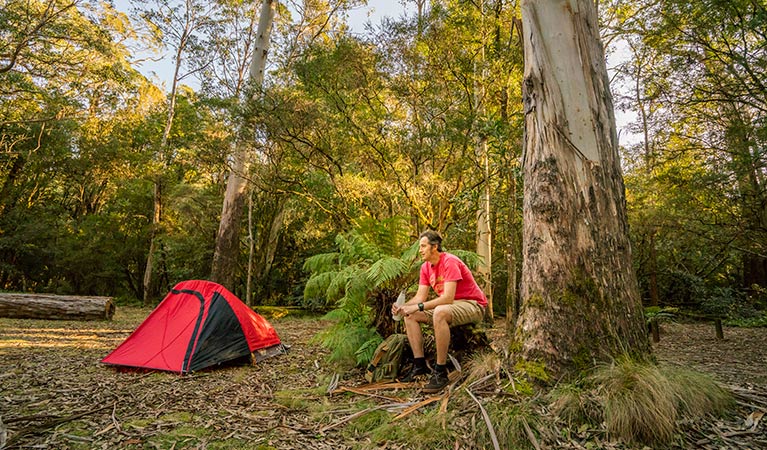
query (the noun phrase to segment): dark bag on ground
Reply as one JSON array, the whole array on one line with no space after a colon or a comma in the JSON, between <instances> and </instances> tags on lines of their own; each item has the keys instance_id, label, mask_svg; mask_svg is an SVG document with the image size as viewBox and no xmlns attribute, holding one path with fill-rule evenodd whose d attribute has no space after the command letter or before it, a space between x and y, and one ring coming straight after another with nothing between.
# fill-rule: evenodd
<instances>
[{"instance_id":1,"label":"dark bag on ground","mask_svg":"<svg viewBox=\"0 0 767 450\"><path fill-rule=\"evenodd\" d=\"M368 382L385 381L390 381L396 379L399 374L400 369L403 365L406 358L411 352L406 334L392 334L381 343L376 349L370 363L367 368L365 376Z\"/></svg>"}]
</instances>

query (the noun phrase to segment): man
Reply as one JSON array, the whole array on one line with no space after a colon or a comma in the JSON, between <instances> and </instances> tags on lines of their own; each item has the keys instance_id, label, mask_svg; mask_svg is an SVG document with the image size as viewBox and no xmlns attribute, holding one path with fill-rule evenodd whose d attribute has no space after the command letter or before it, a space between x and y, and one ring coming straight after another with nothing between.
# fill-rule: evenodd
<instances>
[{"instance_id":1,"label":"man","mask_svg":"<svg viewBox=\"0 0 767 450\"><path fill-rule=\"evenodd\" d=\"M448 383L446 364L450 339L450 327L479 322L483 319L487 300L465 263L455 256L442 250L442 237L435 231L428 230L419 235L419 251L423 261L420 272L419 288L415 296L404 304L400 306L393 304L391 312L404 317L407 336L415 359L411 372L399 381L410 382L420 375L428 373L424 355L421 323L433 323L436 348L436 365L429 383L422 389L426 393L440 392ZM434 299L428 300L429 289L433 288L437 295Z\"/></svg>"}]
</instances>

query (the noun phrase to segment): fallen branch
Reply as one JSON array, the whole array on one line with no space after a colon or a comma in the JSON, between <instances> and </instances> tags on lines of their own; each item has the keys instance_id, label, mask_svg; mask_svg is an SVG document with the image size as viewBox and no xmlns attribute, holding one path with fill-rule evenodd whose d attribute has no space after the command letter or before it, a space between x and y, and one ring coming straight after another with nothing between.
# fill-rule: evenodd
<instances>
[{"instance_id":1,"label":"fallen branch","mask_svg":"<svg viewBox=\"0 0 767 450\"><path fill-rule=\"evenodd\" d=\"M78 419L85 416L93 414L114 406L115 403L106 405L100 408L88 410L80 413L65 417L52 420L38 426L29 426L20 430L9 439L7 443L6 449L14 447L17 441L23 437L30 434L36 434L58 425Z\"/></svg>"},{"instance_id":2,"label":"fallen branch","mask_svg":"<svg viewBox=\"0 0 767 450\"><path fill-rule=\"evenodd\" d=\"M402 399L394 397L390 397L368 392L364 390L355 388L345 387L341 387L330 393L333 394L345 392L349 392L354 393L360 395L392 401L396 402Z\"/></svg>"},{"instance_id":3,"label":"fallen branch","mask_svg":"<svg viewBox=\"0 0 767 450\"><path fill-rule=\"evenodd\" d=\"M377 383L372 383L364 385L358 386L355 389L359 391L372 391L381 390L398 389L402 389L414 387L418 385L418 383L386 382L381 382ZM336 392L334 390L331 394Z\"/></svg>"},{"instance_id":4,"label":"fallen branch","mask_svg":"<svg viewBox=\"0 0 767 450\"><path fill-rule=\"evenodd\" d=\"M391 421L396 421L405 417L411 414L422 407L438 401L444 397L441 394L440 396L436 396L428 398L411 406L406 409Z\"/></svg>"},{"instance_id":5,"label":"fallen branch","mask_svg":"<svg viewBox=\"0 0 767 450\"><path fill-rule=\"evenodd\" d=\"M494 428L490 419L489 415L481 403L471 391L467 388L465 388L466 391L470 396L478 405L487 427L495 450L500 450L500 446Z\"/></svg>"}]
</instances>

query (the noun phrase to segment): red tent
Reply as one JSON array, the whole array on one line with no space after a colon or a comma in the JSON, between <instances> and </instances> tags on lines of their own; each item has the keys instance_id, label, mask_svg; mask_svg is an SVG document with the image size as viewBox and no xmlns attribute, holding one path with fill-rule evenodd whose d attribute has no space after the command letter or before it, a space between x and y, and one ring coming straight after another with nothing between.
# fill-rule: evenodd
<instances>
[{"instance_id":1,"label":"red tent","mask_svg":"<svg viewBox=\"0 0 767 450\"><path fill-rule=\"evenodd\" d=\"M271 324L247 306L233 294L219 284L207 281L183 281L176 285L166 297L126 340L101 361L106 364L172 371L184 374L221 363L248 357L258 360L280 353L284 353L285 349Z\"/></svg>"}]
</instances>

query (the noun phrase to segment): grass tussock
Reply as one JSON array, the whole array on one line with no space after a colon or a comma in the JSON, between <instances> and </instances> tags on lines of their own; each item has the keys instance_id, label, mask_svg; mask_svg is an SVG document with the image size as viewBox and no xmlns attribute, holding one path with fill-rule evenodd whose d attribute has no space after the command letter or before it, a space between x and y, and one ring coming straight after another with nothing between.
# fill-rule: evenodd
<instances>
[{"instance_id":1,"label":"grass tussock","mask_svg":"<svg viewBox=\"0 0 767 450\"><path fill-rule=\"evenodd\" d=\"M371 442L359 448L376 448L380 445L393 442L406 443L408 450L430 450L440 448L454 448L458 435L451 425L456 419L455 414L451 412L441 413L435 409L425 412L409 416L407 420L397 421L390 421L371 430L368 436ZM372 447L365 446L371 444L375 445Z\"/></svg>"},{"instance_id":2,"label":"grass tussock","mask_svg":"<svg viewBox=\"0 0 767 450\"><path fill-rule=\"evenodd\" d=\"M722 415L733 403L732 397L708 376L681 368L671 368L624 358L599 368L580 385L561 386L551 393L551 409L560 418L572 426L587 424L594 426L604 423L609 435L628 443L661 444L670 442L677 431L677 421L684 419L694 420L710 415Z\"/></svg>"},{"instance_id":3,"label":"grass tussock","mask_svg":"<svg viewBox=\"0 0 767 450\"><path fill-rule=\"evenodd\" d=\"M531 402L525 401L516 401L512 403L496 401L486 403L485 407L493 425L495 434L501 448L508 449L535 449L530 433L532 433L537 442L540 438L541 414L533 408ZM492 439L489 430L484 422L479 420L476 425L478 433L476 441L485 444L478 448L492 448Z\"/></svg>"},{"instance_id":4,"label":"grass tussock","mask_svg":"<svg viewBox=\"0 0 767 450\"><path fill-rule=\"evenodd\" d=\"M497 376L500 372L502 363L500 357L495 352L486 352L473 355L471 359L466 366L466 383L470 384L476 381L484 379L490 375Z\"/></svg>"}]
</instances>

